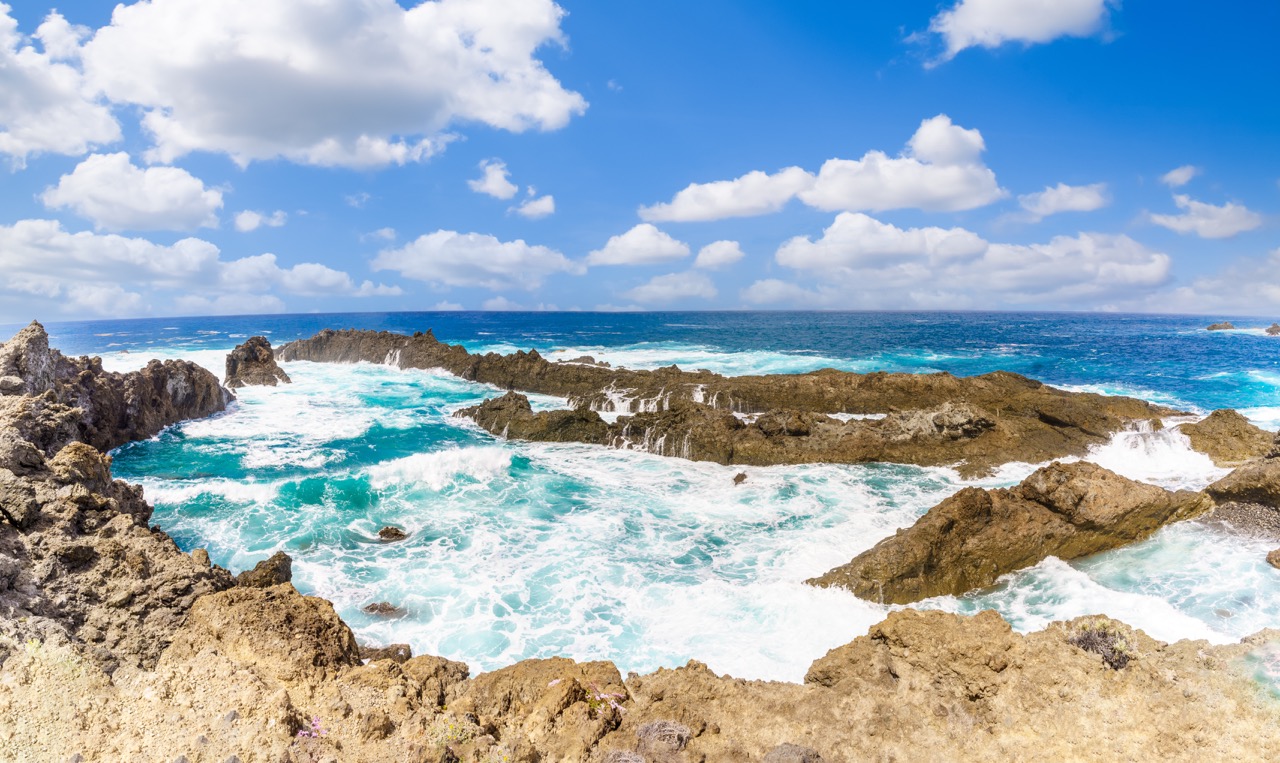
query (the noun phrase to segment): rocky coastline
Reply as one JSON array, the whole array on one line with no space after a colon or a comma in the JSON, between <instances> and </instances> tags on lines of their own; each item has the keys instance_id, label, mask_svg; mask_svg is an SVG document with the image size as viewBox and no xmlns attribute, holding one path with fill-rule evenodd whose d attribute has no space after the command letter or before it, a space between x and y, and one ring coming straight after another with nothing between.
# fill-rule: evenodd
<instances>
[{"instance_id":1,"label":"rocky coastline","mask_svg":"<svg viewBox=\"0 0 1280 763\"><path fill-rule=\"evenodd\" d=\"M211 374L187 363L154 363L136 374L106 374L93 359L63 359L35 324L0 348L0 506L0 748L0 760L29 761L394 762L697 761L1027 760L1200 759L1270 760L1280 757L1280 703L1254 680L1258 660L1280 660L1280 631L1266 631L1229 647L1197 642L1160 643L1105 617L1084 618L1020 636L992 611L969 617L904 609L813 663L803 684L746 681L716 674L700 663L624 678L611 663L532 659L473 678L464 664L398 649L364 651L327 601L299 594L289 581L288 558L275 558L236 579L198 550L185 555L151 519L140 489L112 479L106 449L155 433L168 424L218 413L232 399ZM1215 488L1224 498L1269 495L1270 465ZM1201 504L1152 493L1152 501L1181 516ZM1071 516L1090 520L1103 508L1085 491ZM1038 500L1073 490L1069 481L1018 500ZM565 432L597 425L585 416L563 422ZM803 426L784 416L776 424L780 437ZM546 370L530 353L510 364ZM1093 414L1104 423L1125 418L1119 411ZM929 384L968 386L953 377ZM465 361L455 348L438 352Z\"/></svg>"}]
</instances>

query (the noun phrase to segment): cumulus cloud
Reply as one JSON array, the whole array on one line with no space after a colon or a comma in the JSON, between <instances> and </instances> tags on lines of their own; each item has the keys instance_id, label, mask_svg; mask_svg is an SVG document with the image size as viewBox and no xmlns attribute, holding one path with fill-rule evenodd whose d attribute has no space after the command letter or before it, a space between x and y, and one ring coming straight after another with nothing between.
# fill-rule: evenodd
<instances>
[{"instance_id":1,"label":"cumulus cloud","mask_svg":"<svg viewBox=\"0 0 1280 763\"><path fill-rule=\"evenodd\" d=\"M1100 209L1109 203L1106 183L1099 183L1082 186L1072 186L1061 183L1052 187L1046 187L1043 191L1018 196L1018 202L1026 213L1026 219L1036 223L1048 216L1064 212L1085 212Z\"/></svg>"},{"instance_id":2,"label":"cumulus cloud","mask_svg":"<svg viewBox=\"0 0 1280 763\"><path fill-rule=\"evenodd\" d=\"M121 138L120 127L107 106L95 100L85 85L78 61L79 42L88 31L71 25L57 12L50 13L34 34L41 47L41 52L18 31L17 21L10 15L10 6L0 2L0 154L6 154L20 167L28 156L43 153L81 155L98 145L113 143Z\"/></svg>"},{"instance_id":3,"label":"cumulus cloud","mask_svg":"<svg viewBox=\"0 0 1280 763\"><path fill-rule=\"evenodd\" d=\"M190 230L200 227L217 227L217 212L223 205L222 192L205 187L202 181L178 167L151 167L144 170L134 165L127 153L103 154L95 154L86 158L69 174L62 176L56 186L48 188L40 197L48 208L69 209L93 222L97 228L112 230Z\"/></svg>"},{"instance_id":4,"label":"cumulus cloud","mask_svg":"<svg viewBox=\"0 0 1280 763\"><path fill-rule=\"evenodd\" d=\"M1026 45L1046 43L1062 37L1088 37L1105 29L1114 0L962 0L931 19L929 30L942 38L945 48L939 60L948 61L961 51L972 47L995 48L1010 42L1019 42Z\"/></svg>"},{"instance_id":5,"label":"cumulus cloud","mask_svg":"<svg viewBox=\"0 0 1280 763\"><path fill-rule=\"evenodd\" d=\"M185 238L171 245L160 245L143 238L85 232L69 233L55 220L22 220L11 226L0 226L0 269L9 277L0 283L0 294L36 296L49 300L65 300L64 311L116 315L137 314L156 301L161 293L174 291L199 293L199 298L191 297L181 304L193 309L199 305L231 311L237 298L255 295L259 304L275 291L302 296L386 296L400 293L399 287L364 282L357 285L348 274L317 263L303 263L283 268L272 253L225 261L215 244L196 238Z\"/></svg>"},{"instance_id":6,"label":"cumulus cloud","mask_svg":"<svg viewBox=\"0 0 1280 763\"><path fill-rule=\"evenodd\" d=\"M1185 185L1196 176L1200 174L1200 169L1192 165L1185 165L1174 169L1162 175L1160 179L1162 183L1172 188L1177 188Z\"/></svg>"},{"instance_id":7,"label":"cumulus cloud","mask_svg":"<svg viewBox=\"0 0 1280 763\"><path fill-rule=\"evenodd\" d=\"M922 122L901 156L892 158L879 151L871 151L858 160L831 159L823 165L813 186L799 195L806 204L827 211L880 211L903 208L917 208L929 211L962 211L987 205L1007 195L998 185L994 172L981 162L985 144L980 132L955 125L947 115L939 115Z\"/></svg>"},{"instance_id":8,"label":"cumulus cloud","mask_svg":"<svg viewBox=\"0 0 1280 763\"><path fill-rule=\"evenodd\" d=\"M408 278L444 287L479 287L495 290L516 289L535 290L549 276L556 273L583 273L585 268L579 263L573 262L557 251L544 246L531 245L522 240L504 242L491 235L440 230L435 233L424 235L402 247L381 252L371 264L375 271L395 271Z\"/></svg>"},{"instance_id":9,"label":"cumulus cloud","mask_svg":"<svg viewBox=\"0 0 1280 763\"><path fill-rule=\"evenodd\" d=\"M554 197L550 195L539 196L533 196L510 210L527 219L540 219L555 214L555 204Z\"/></svg>"},{"instance_id":10,"label":"cumulus cloud","mask_svg":"<svg viewBox=\"0 0 1280 763\"><path fill-rule=\"evenodd\" d=\"M923 120L900 156L892 157L876 149L855 160L833 158L824 163L816 175L795 166L770 175L757 171L732 180L689 185L669 202L640 208L640 217L652 221L705 221L778 212L793 196L823 211L880 211L913 207L929 211L961 211L985 206L1008 195L998 184L994 172L984 165L981 156L986 146L980 131L956 126L946 114Z\"/></svg>"},{"instance_id":11,"label":"cumulus cloud","mask_svg":"<svg viewBox=\"0 0 1280 763\"><path fill-rule=\"evenodd\" d=\"M288 215L282 210L277 210L269 215L254 210L245 210L238 213L235 217L234 222L236 230L240 232L251 232L263 226L274 227L281 227L286 224Z\"/></svg>"},{"instance_id":12,"label":"cumulus cloud","mask_svg":"<svg viewBox=\"0 0 1280 763\"><path fill-rule=\"evenodd\" d=\"M513 198L518 190L518 186L512 183L509 178L509 172L505 163L497 159L482 161L479 166L482 172L481 177L468 181L468 185L472 191L490 196L494 198L505 200Z\"/></svg>"},{"instance_id":13,"label":"cumulus cloud","mask_svg":"<svg viewBox=\"0 0 1280 763\"><path fill-rule=\"evenodd\" d=\"M841 214L820 239L796 238L781 245L776 261L815 281L813 286L777 279L758 281L742 294L748 303L851 308L958 308L1029 307L1044 309L1095 306L1099 300L1125 298L1154 291L1169 281L1171 261L1166 254L1153 251L1127 236L1092 233L1056 237L1047 243L1026 245L991 243L961 228L898 228L858 213Z\"/></svg>"},{"instance_id":14,"label":"cumulus cloud","mask_svg":"<svg viewBox=\"0 0 1280 763\"><path fill-rule=\"evenodd\" d=\"M1232 314L1259 314L1273 318L1280 303L1280 249L1275 249L1265 256L1242 258L1230 264L1217 273L1197 277L1191 283L1151 297L1136 306L1140 309L1168 312L1201 312L1220 311Z\"/></svg>"},{"instance_id":15,"label":"cumulus cloud","mask_svg":"<svg viewBox=\"0 0 1280 763\"><path fill-rule=\"evenodd\" d=\"M699 252L694 264L695 268L708 269L716 269L733 264L741 260L745 255L741 248L739 243L735 241L721 240L704 246Z\"/></svg>"},{"instance_id":16,"label":"cumulus cloud","mask_svg":"<svg viewBox=\"0 0 1280 763\"><path fill-rule=\"evenodd\" d=\"M324 3L307 0L274 0L267 7L256 0L155 0L115 7L111 22L83 46L84 74L90 86L116 103L136 105L143 110L143 125L155 145L147 158L166 163L193 151L223 152L241 164L278 157L319 166L374 167L424 160L447 144L450 125L476 123L507 131L556 130L586 109L585 100L555 79L535 55L543 45L562 43L562 9L550 0L439 0L404 9L394 0Z\"/></svg>"},{"instance_id":17,"label":"cumulus cloud","mask_svg":"<svg viewBox=\"0 0 1280 763\"><path fill-rule=\"evenodd\" d=\"M645 304L664 304L692 298L711 299L717 296L717 289L708 277L702 273L688 272L656 276L647 282L624 293L624 297Z\"/></svg>"},{"instance_id":18,"label":"cumulus cloud","mask_svg":"<svg viewBox=\"0 0 1280 763\"><path fill-rule=\"evenodd\" d=\"M591 265L643 265L663 263L687 257L690 253L689 245L675 239L651 224L642 222L625 233L611 237L601 249L590 252L586 261Z\"/></svg>"},{"instance_id":19,"label":"cumulus cloud","mask_svg":"<svg viewBox=\"0 0 1280 763\"><path fill-rule=\"evenodd\" d=\"M1149 218L1151 222L1181 234L1193 234L1202 238L1217 239L1231 237L1243 232L1255 229L1262 224L1262 217L1241 204L1229 203L1219 206L1193 200L1188 195L1174 195L1175 205L1184 212L1178 215L1168 215L1150 214Z\"/></svg>"},{"instance_id":20,"label":"cumulus cloud","mask_svg":"<svg viewBox=\"0 0 1280 763\"><path fill-rule=\"evenodd\" d=\"M649 222L670 221L711 221L735 217L756 216L779 211L795 196L813 186L814 176L799 167L790 167L771 175L760 171L754 171L736 179L699 184L691 184L676 194L671 202L642 207L639 212L641 218Z\"/></svg>"},{"instance_id":21,"label":"cumulus cloud","mask_svg":"<svg viewBox=\"0 0 1280 763\"><path fill-rule=\"evenodd\" d=\"M189 315L248 315L281 313L286 309L285 304L279 297L269 294L228 294L215 297L196 295L183 295L174 300L177 312Z\"/></svg>"}]
</instances>

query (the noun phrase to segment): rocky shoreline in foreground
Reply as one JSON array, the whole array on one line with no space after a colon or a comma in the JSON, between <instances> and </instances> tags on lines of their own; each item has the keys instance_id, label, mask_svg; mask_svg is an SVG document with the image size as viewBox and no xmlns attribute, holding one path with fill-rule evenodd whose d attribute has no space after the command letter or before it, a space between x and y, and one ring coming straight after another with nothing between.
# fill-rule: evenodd
<instances>
[{"instance_id":1,"label":"rocky shoreline in foreground","mask_svg":"<svg viewBox=\"0 0 1280 763\"><path fill-rule=\"evenodd\" d=\"M905 609L814 663L801 685L719 677L699 663L624 679L611 663L531 660L472 678L463 664L393 649L364 664L355 638L327 601L298 594L280 564L237 580L199 551L184 555L151 520L140 489L111 479L107 449L180 421L215 414L231 400L212 375L187 363L153 364L134 374L107 374L91 360L61 358L35 323L0 349L0 604L0 760L46 761L431 761L770 761L954 760L1273 759L1280 757L1280 705L1253 678L1259 660L1280 660L1280 631L1263 632L1236 645L1162 644L1105 617L1084 618L1023 636L990 611L973 617ZM582 365L564 375L533 353L478 358L423 337L379 340L368 346L328 333L330 361L397 359L401 367L443 367L510 390L518 383L590 396L621 380L635 381L636 400L692 398L699 383L729 396L738 412L770 413L763 381L740 382L699 372L692 388L683 372L609 372L574 381ZM1068 448L1163 411L1138 401L1084 407L1023 379L1000 376L982 383L1027 392L1014 415L1046 425L1038 441ZM910 412L908 380L837 381L821 373L791 382L782 399L793 412ZM1142 506L1169 503L1173 519L1189 515L1209 501L1278 501L1272 459L1258 457L1203 495L1173 499L1152 493L1129 503L1143 528L1155 520ZM951 377L920 384L922 405L983 404L978 383ZM1109 479L1077 468L1053 484L1092 484ZM1016 497L1046 506L1063 491L1044 486ZM1101 521L1098 506L1067 499L1085 525ZM304 353L295 346L278 357L322 360L316 344ZM964 400L944 399L946 389L963 390ZM848 396L861 385L881 395ZM423 366L435 355L456 364Z\"/></svg>"}]
</instances>

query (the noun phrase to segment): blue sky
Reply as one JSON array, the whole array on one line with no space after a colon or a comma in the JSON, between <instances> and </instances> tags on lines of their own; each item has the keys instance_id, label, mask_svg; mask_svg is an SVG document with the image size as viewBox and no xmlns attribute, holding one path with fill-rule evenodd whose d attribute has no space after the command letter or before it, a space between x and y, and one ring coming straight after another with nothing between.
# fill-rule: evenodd
<instances>
[{"instance_id":1,"label":"blue sky","mask_svg":"<svg viewBox=\"0 0 1280 763\"><path fill-rule=\"evenodd\" d=\"M1272 51L1280 9L1274 2L1204 3L1085 0L957 0L898 3L852 2L480 0L155 0L110 8L98 1L0 6L0 322L145 315L426 309L1046 309L1151 311L1280 317L1279 60Z\"/></svg>"}]
</instances>

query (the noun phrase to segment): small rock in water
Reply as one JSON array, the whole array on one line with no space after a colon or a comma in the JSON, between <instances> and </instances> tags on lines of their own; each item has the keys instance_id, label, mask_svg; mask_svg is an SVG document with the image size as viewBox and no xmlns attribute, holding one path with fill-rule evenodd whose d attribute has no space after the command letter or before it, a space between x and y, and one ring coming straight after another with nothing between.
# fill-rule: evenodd
<instances>
[{"instance_id":1,"label":"small rock in water","mask_svg":"<svg viewBox=\"0 0 1280 763\"><path fill-rule=\"evenodd\" d=\"M385 617L395 617L402 616L407 613L404 609L388 602L375 602L364 606L361 610L367 614Z\"/></svg>"},{"instance_id":2,"label":"small rock in water","mask_svg":"<svg viewBox=\"0 0 1280 763\"><path fill-rule=\"evenodd\" d=\"M1215 610L1215 614L1220 618L1227 619L1233 617L1234 613L1229 610L1220 608Z\"/></svg>"},{"instance_id":3,"label":"small rock in water","mask_svg":"<svg viewBox=\"0 0 1280 763\"><path fill-rule=\"evenodd\" d=\"M1268 563L1277 568L1280 569L1280 549L1276 549L1268 554L1267 559Z\"/></svg>"},{"instance_id":4,"label":"small rock in water","mask_svg":"<svg viewBox=\"0 0 1280 763\"><path fill-rule=\"evenodd\" d=\"M247 587L266 588L285 583L291 582L292 566L292 559L283 552L278 552L268 559L258 563L253 569L240 574L236 579L238 585Z\"/></svg>"},{"instance_id":5,"label":"small rock in water","mask_svg":"<svg viewBox=\"0 0 1280 763\"><path fill-rule=\"evenodd\" d=\"M394 542L403 540L408 537L407 533L403 530L397 527L391 526L386 526L379 530L378 535L381 540L385 542Z\"/></svg>"},{"instance_id":6,"label":"small rock in water","mask_svg":"<svg viewBox=\"0 0 1280 763\"><path fill-rule=\"evenodd\" d=\"M747 474L744 472L736 474L732 481L735 485L739 485L747 480Z\"/></svg>"},{"instance_id":7,"label":"small rock in water","mask_svg":"<svg viewBox=\"0 0 1280 763\"><path fill-rule=\"evenodd\" d=\"M1280 323L1274 323L1266 329L1265 333L1270 336L1280 336Z\"/></svg>"},{"instance_id":8,"label":"small rock in water","mask_svg":"<svg viewBox=\"0 0 1280 763\"><path fill-rule=\"evenodd\" d=\"M1228 330L1232 330L1236 328L1231 322L1227 321L1214 323L1207 327L1207 330L1211 331Z\"/></svg>"}]
</instances>

